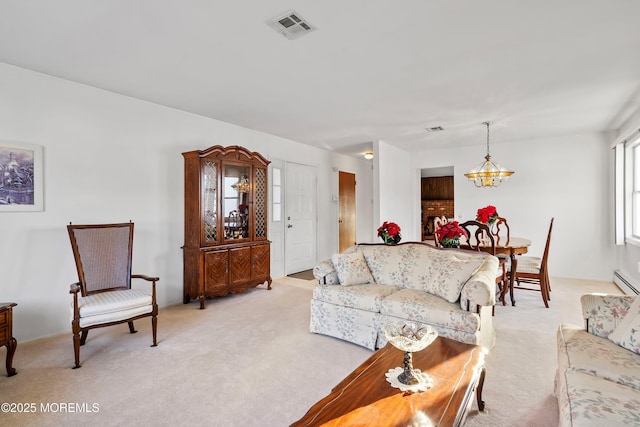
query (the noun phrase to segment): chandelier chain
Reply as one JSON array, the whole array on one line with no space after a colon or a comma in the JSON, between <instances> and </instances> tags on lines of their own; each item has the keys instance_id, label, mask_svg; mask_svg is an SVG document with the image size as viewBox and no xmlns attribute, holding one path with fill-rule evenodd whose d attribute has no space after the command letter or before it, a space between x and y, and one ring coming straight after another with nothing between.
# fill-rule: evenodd
<instances>
[{"instance_id":1,"label":"chandelier chain","mask_svg":"<svg viewBox=\"0 0 640 427\"><path fill-rule=\"evenodd\" d=\"M490 138L490 127L489 129L490 122L484 122L484 123L487 127L487 134L486 151L486 155L489 156L490 156L489 140Z\"/></svg>"}]
</instances>

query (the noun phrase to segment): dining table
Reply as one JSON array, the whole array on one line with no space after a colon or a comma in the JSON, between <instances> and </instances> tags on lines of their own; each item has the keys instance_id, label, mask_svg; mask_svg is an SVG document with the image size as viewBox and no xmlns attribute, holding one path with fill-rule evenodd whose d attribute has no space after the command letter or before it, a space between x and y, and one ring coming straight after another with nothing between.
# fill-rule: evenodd
<instances>
[{"instance_id":1,"label":"dining table","mask_svg":"<svg viewBox=\"0 0 640 427\"><path fill-rule=\"evenodd\" d=\"M499 298L503 305L506 305L505 299L507 291L509 291L512 306L517 305L514 296L515 272L517 271L518 255L526 254L531 243L529 239L518 237L510 237L500 236L495 238L495 255L507 255L510 259L510 273L508 276L508 286L503 286ZM482 251L491 253L493 250L491 246L483 244L479 246Z\"/></svg>"}]
</instances>

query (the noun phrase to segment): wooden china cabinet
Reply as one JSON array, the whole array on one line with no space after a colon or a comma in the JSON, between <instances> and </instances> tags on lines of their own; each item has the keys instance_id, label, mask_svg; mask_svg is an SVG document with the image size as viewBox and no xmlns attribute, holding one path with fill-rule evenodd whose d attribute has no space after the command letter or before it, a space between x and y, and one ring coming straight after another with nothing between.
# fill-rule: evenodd
<instances>
[{"instance_id":1,"label":"wooden china cabinet","mask_svg":"<svg viewBox=\"0 0 640 427\"><path fill-rule=\"evenodd\" d=\"M203 150L183 153L185 179L185 222L183 254L184 259L183 288L183 300L185 304L196 298L200 301L200 309L204 308L205 297L223 296L231 293L238 293L267 282L267 289L271 289L270 264L270 243L268 239L267 168L270 162L261 155L239 146L224 147L217 145Z\"/></svg>"}]
</instances>

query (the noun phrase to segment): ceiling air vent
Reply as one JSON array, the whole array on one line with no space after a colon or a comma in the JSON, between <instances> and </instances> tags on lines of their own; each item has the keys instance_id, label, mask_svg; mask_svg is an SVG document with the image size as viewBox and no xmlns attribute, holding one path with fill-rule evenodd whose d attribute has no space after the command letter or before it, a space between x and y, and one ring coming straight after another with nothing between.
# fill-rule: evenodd
<instances>
[{"instance_id":1,"label":"ceiling air vent","mask_svg":"<svg viewBox=\"0 0 640 427\"><path fill-rule=\"evenodd\" d=\"M316 28L303 18L296 12L292 10L275 18L267 23L278 32L282 34L289 39L294 39L303 35L316 29Z\"/></svg>"}]
</instances>

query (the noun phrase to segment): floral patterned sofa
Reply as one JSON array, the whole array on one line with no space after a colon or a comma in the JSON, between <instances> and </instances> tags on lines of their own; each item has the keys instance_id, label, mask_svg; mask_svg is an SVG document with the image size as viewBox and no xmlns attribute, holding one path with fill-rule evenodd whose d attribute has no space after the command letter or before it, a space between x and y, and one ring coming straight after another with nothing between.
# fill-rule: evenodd
<instances>
[{"instance_id":1,"label":"floral patterned sofa","mask_svg":"<svg viewBox=\"0 0 640 427\"><path fill-rule=\"evenodd\" d=\"M410 242L397 245L363 244L353 246L328 260L320 262L313 270L314 276L320 283L314 287L311 303L310 331L346 340L371 349L380 348L386 344L386 339L380 330L381 326L390 321L409 320L433 326L440 335L463 342L482 345L490 349L495 343L495 333L492 323L492 310L495 303L495 280L498 269L498 259L488 254L452 249L442 249L419 242Z\"/></svg>"},{"instance_id":2,"label":"floral patterned sofa","mask_svg":"<svg viewBox=\"0 0 640 427\"><path fill-rule=\"evenodd\" d=\"M581 297L583 316L586 321L586 329L570 324L561 324L557 332L558 366L556 374L554 391L559 405L559 426L587 426L640 425L640 350L640 299L633 296L618 295L588 294Z\"/></svg>"}]
</instances>

